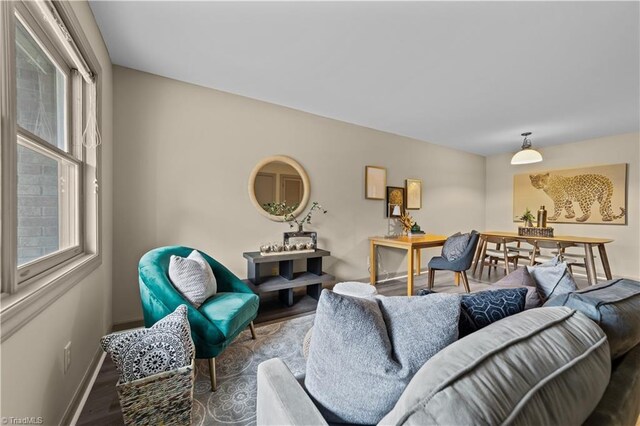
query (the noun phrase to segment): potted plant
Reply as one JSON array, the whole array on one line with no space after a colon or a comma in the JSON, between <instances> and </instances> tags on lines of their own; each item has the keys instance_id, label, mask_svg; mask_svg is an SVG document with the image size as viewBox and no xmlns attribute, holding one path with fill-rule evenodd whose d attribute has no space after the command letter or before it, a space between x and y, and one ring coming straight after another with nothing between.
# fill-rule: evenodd
<instances>
[{"instance_id":1,"label":"potted plant","mask_svg":"<svg viewBox=\"0 0 640 426\"><path fill-rule=\"evenodd\" d=\"M527 208L523 214L519 219L523 221L524 221L525 225L523 226L528 227L533 227L533 220L535 219L534 216L531 211Z\"/></svg>"}]
</instances>

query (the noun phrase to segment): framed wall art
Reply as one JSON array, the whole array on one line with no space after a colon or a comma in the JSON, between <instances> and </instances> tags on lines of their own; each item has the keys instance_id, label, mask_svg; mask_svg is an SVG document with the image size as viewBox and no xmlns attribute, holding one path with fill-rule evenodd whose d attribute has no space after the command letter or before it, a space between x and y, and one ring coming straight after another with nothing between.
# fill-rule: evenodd
<instances>
[{"instance_id":1,"label":"framed wall art","mask_svg":"<svg viewBox=\"0 0 640 426\"><path fill-rule=\"evenodd\" d=\"M400 187L392 187L390 186L386 188L386 217L400 217L404 211L405 205L405 193L404 188Z\"/></svg>"},{"instance_id":2,"label":"framed wall art","mask_svg":"<svg viewBox=\"0 0 640 426\"><path fill-rule=\"evenodd\" d=\"M386 178L386 168L375 166L365 166L365 199L381 200L385 200Z\"/></svg>"},{"instance_id":3,"label":"framed wall art","mask_svg":"<svg viewBox=\"0 0 640 426\"><path fill-rule=\"evenodd\" d=\"M417 210L422 208L422 181L418 179L405 179L406 205L406 210Z\"/></svg>"},{"instance_id":4,"label":"framed wall art","mask_svg":"<svg viewBox=\"0 0 640 426\"><path fill-rule=\"evenodd\" d=\"M616 224L623 225L627 223L627 164L615 164L580 168L546 171L514 175L514 184L513 207L514 221L528 208L532 211L538 210L543 204L548 212L548 223L577 223L600 224Z\"/></svg>"}]
</instances>

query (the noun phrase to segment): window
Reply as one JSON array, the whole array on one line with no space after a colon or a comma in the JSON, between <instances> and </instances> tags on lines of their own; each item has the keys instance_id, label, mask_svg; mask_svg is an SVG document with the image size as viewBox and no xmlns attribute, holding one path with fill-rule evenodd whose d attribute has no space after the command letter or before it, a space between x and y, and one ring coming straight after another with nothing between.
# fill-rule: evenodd
<instances>
[{"instance_id":1,"label":"window","mask_svg":"<svg viewBox=\"0 0 640 426\"><path fill-rule=\"evenodd\" d=\"M82 51L59 13L68 18L71 9L60 3L55 5L48 0L32 1L0 2L0 18L2 89L2 160L1 164L2 176L2 306L0 313L4 322L9 310L31 295L73 270L93 261L94 268L99 263L98 204L97 186L99 174L99 148L84 143L83 130L89 125L97 123L97 107L89 103L96 98L96 71L87 64L97 62L93 56L88 61L83 52L89 44L82 38Z\"/></svg>"}]
</instances>

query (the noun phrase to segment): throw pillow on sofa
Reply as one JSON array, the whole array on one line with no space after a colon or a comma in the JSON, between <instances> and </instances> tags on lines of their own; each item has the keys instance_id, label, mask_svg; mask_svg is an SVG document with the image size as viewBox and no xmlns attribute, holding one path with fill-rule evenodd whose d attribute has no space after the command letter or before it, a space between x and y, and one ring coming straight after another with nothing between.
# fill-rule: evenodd
<instances>
[{"instance_id":1,"label":"throw pillow on sofa","mask_svg":"<svg viewBox=\"0 0 640 426\"><path fill-rule=\"evenodd\" d=\"M375 424L392 408L415 373L432 355L457 340L460 296L440 294L422 298L398 297L371 299L349 297L324 290L319 300L310 344L305 381L305 387L327 420L334 423Z\"/></svg>"},{"instance_id":2,"label":"throw pillow on sofa","mask_svg":"<svg viewBox=\"0 0 640 426\"><path fill-rule=\"evenodd\" d=\"M180 305L175 311L159 321L150 328L110 334L101 338L101 346L105 352L109 353L116 367L120 372L120 382L127 382L190 365L195 353L194 345L192 340L186 305Z\"/></svg>"},{"instance_id":3,"label":"throw pillow on sofa","mask_svg":"<svg viewBox=\"0 0 640 426\"><path fill-rule=\"evenodd\" d=\"M512 289L505 289L491 290L462 295L459 329L459 337L461 338L470 334L492 323L512 315L522 312L525 308L527 289L523 288L516 288Z\"/></svg>"},{"instance_id":4,"label":"throw pillow on sofa","mask_svg":"<svg viewBox=\"0 0 640 426\"><path fill-rule=\"evenodd\" d=\"M527 292L527 288L509 288L505 289L488 290L475 293L461 295L461 306L459 322L459 339L478 330L494 322L512 315L522 312L525 308ZM436 294L441 294L428 289L424 289L417 293L420 296L426 296L431 297Z\"/></svg>"},{"instance_id":5,"label":"throw pillow on sofa","mask_svg":"<svg viewBox=\"0 0 640 426\"><path fill-rule=\"evenodd\" d=\"M527 290L525 310L541 306L542 304L542 300L538 292L535 282L529 273L526 267L520 267L510 273L492 285L491 288L526 288Z\"/></svg>"},{"instance_id":6,"label":"throw pillow on sofa","mask_svg":"<svg viewBox=\"0 0 640 426\"><path fill-rule=\"evenodd\" d=\"M450 345L430 359L417 373L393 409L379 424L386 425L577 425L583 424L600 400L609 383L611 368L608 342L601 329L583 314L564 307L553 307L528 310L493 324Z\"/></svg>"},{"instance_id":7,"label":"throw pillow on sofa","mask_svg":"<svg viewBox=\"0 0 640 426\"><path fill-rule=\"evenodd\" d=\"M465 250L469 242L471 236L470 233L462 234L459 232L449 237L448 237L443 246L442 251L442 256L449 261L454 261L461 257Z\"/></svg>"},{"instance_id":8,"label":"throw pillow on sofa","mask_svg":"<svg viewBox=\"0 0 640 426\"><path fill-rule=\"evenodd\" d=\"M527 266L528 271L535 282L539 292L545 301L555 296L569 293L578 289L574 279L569 270L566 262L561 262L558 257L554 257L552 260L533 267Z\"/></svg>"},{"instance_id":9,"label":"throw pillow on sofa","mask_svg":"<svg viewBox=\"0 0 640 426\"><path fill-rule=\"evenodd\" d=\"M640 343L640 282L626 279L617 279L608 282L588 287L582 290L555 297L547 302L544 306L566 306L579 311L583 313L599 325L608 337L612 359L618 358L635 346Z\"/></svg>"},{"instance_id":10,"label":"throw pillow on sofa","mask_svg":"<svg viewBox=\"0 0 640 426\"><path fill-rule=\"evenodd\" d=\"M211 267L204 257L197 250L193 250L187 258L173 255L171 257L168 271L170 280L175 288L192 304L198 309L205 300L217 293L217 283Z\"/></svg>"}]
</instances>

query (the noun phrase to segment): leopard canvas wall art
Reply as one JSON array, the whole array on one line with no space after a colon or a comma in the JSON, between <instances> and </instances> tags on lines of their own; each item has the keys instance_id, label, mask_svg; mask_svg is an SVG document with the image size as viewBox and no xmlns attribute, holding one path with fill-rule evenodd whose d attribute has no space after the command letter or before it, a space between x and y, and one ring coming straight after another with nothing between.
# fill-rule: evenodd
<instances>
[{"instance_id":1,"label":"leopard canvas wall art","mask_svg":"<svg viewBox=\"0 0 640 426\"><path fill-rule=\"evenodd\" d=\"M545 205L549 212L548 221L558 223L578 223L625 224L627 219L626 214L626 163L617 165L597 166L585 168L523 174L514 176L514 216L518 215L527 208L536 211L540 205Z\"/></svg>"}]
</instances>

